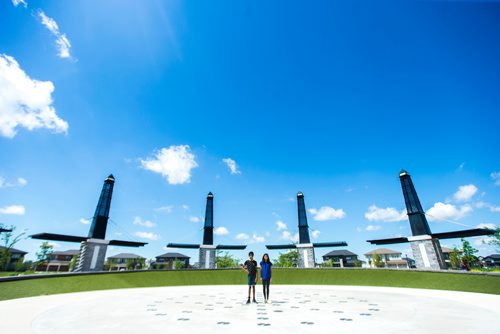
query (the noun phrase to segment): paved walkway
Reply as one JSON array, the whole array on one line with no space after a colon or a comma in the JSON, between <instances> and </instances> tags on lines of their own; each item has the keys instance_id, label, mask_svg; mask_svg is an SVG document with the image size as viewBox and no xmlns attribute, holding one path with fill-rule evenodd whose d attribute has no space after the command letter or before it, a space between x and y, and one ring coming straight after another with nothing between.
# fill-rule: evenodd
<instances>
[{"instance_id":1,"label":"paved walkway","mask_svg":"<svg viewBox=\"0 0 500 334\"><path fill-rule=\"evenodd\" d=\"M19 299L0 302L0 332L5 333L190 333L198 332L207 333L363 333L375 334L382 333L470 333L479 334L500 333L500 296L483 294L433 290L344 286L295 286L271 285L271 304L262 303L261 286L257 286L257 304L246 305L246 286L228 286L191 286L111 290L46 296Z\"/></svg>"}]
</instances>

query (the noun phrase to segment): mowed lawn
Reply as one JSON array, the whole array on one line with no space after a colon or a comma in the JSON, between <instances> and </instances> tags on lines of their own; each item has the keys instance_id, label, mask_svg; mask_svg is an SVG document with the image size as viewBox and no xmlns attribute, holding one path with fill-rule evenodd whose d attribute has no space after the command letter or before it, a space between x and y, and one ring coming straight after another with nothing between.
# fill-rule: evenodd
<instances>
[{"instance_id":1,"label":"mowed lawn","mask_svg":"<svg viewBox=\"0 0 500 334\"><path fill-rule=\"evenodd\" d=\"M197 285L246 284L246 274L243 270L230 270L148 271L61 277L31 279L11 282L0 282L0 300L63 293L111 289L189 285ZM500 276L463 274L436 272L401 271L393 270L354 270L274 269L272 284L303 284L380 286L450 290L496 294L500 294Z\"/></svg>"}]
</instances>

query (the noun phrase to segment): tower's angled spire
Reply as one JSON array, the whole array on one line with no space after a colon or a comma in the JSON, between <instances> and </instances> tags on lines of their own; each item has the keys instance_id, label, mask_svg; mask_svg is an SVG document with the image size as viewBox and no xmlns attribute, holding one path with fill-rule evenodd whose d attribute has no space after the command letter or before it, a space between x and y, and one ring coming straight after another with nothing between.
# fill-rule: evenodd
<instances>
[{"instance_id":1,"label":"tower's angled spire","mask_svg":"<svg viewBox=\"0 0 500 334\"><path fill-rule=\"evenodd\" d=\"M299 239L299 243L302 244L308 244L311 242L310 241L307 218L304 199L304 196L302 192L298 192L297 196L298 214Z\"/></svg>"},{"instance_id":2,"label":"tower's angled spire","mask_svg":"<svg viewBox=\"0 0 500 334\"><path fill-rule=\"evenodd\" d=\"M213 245L213 211L213 195L210 191L207 197L207 201L205 215L204 232L203 241L203 245Z\"/></svg>"},{"instance_id":3,"label":"tower's angled spire","mask_svg":"<svg viewBox=\"0 0 500 334\"><path fill-rule=\"evenodd\" d=\"M401 184L406 206L408 216L413 236L422 235L430 235L431 231L426 218L417 194L410 176L405 170L401 170L400 174L400 178Z\"/></svg>"},{"instance_id":4,"label":"tower's angled spire","mask_svg":"<svg viewBox=\"0 0 500 334\"><path fill-rule=\"evenodd\" d=\"M109 220L109 214L112 196L115 179L111 173L105 180L95 212L92 221L88 237L98 239L105 239L108 220Z\"/></svg>"}]
</instances>

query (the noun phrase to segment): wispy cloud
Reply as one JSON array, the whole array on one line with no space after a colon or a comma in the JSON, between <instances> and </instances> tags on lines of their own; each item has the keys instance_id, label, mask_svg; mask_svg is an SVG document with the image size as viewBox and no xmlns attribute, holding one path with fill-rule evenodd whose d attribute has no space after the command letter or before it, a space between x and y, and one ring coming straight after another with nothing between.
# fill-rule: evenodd
<instances>
[{"instance_id":1,"label":"wispy cloud","mask_svg":"<svg viewBox=\"0 0 500 334\"><path fill-rule=\"evenodd\" d=\"M284 230L281 235L281 239L286 240L288 240L294 242L298 242L299 240L299 234L297 233L292 235L288 230Z\"/></svg>"},{"instance_id":2,"label":"wispy cloud","mask_svg":"<svg viewBox=\"0 0 500 334\"><path fill-rule=\"evenodd\" d=\"M224 236L229 234L229 230L225 227L221 226L216 228L215 228L213 232L215 232L213 233L219 236Z\"/></svg>"},{"instance_id":3,"label":"wispy cloud","mask_svg":"<svg viewBox=\"0 0 500 334\"><path fill-rule=\"evenodd\" d=\"M23 8L27 8L28 4L25 0L12 0L12 4L16 7L21 4L25 7Z\"/></svg>"},{"instance_id":4,"label":"wispy cloud","mask_svg":"<svg viewBox=\"0 0 500 334\"><path fill-rule=\"evenodd\" d=\"M500 186L500 171L496 172L492 172L490 175L490 176L495 183L496 186Z\"/></svg>"},{"instance_id":5,"label":"wispy cloud","mask_svg":"<svg viewBox=\"0 0 500 334\"><path fill-rule=\"evenodd\" d=\"M248 240L250 238L248 234L242 233L240 233L236 235L235 239L240 240Z\"/></svg>"},{"instance_id":6,"label":"wispy cloud","mask_svg":"<svg viewBox=\"0 0 500 334\"><path fill-rule=\"evenodd\" d=\"M25 207L22 205L13 205L9 206L5 206L7 207L0 208L0 214L9 215L24 215L25 213Z\"/></svg>"},{"instance_id":7,"label":"wispy cloud","mask_svg":"<svg viewBox=\"0 0 500 334\"><path fill-rule=\"evenodd\" d=\"M35 79L31 79L20 67L16 60L12 57L4 54L0 54L0 135L9 138L14 138L17 132L17 127L23 127L31 131L40 128L46 128L58 133L67 133L68 127L68 123L57 116L55 108L52 105L52 94L54 90L54 85L49 81L40 81Z\"/></svg>"},{"instance_id":8,"label":"wispy cloud","mask_svg":"<svg viewBox=\"0 0 500 334\"><path fill-rule=\"evenodd\" d=\"M88 225L92 222L88 219L82 218L79 220L80 223L86 225Z\"/></svg>"},{"instance_id":9,"label":"wispy cloud","mask_svg":"<svg viewBox=\"0 0 500 334\"><path fill-rule=\"evenodd\" d=\"M277 230L279 231L288 229L287 228L287 226L283 221L279 220L277 222L276 220Z\"/></svg>"},{"instance_id":10,"label":"wispy cloud","mask_svg":"<svg viewBox=\"0 0 500 334\"><path fill-rule=\"evenodd\" d=\"M381 229L382 227L378 225L368 225L365 230L368 231L376 231Z\"/></svg>"},{"instance_id":11,"label":"wispy cloud","mask_svg":"<svg viewBox=\"0 0 500 334\"><path fill-rule=\"evenodd\" d=\"M202 220L202 219L196 216L192 216L189 218L190 222L197 223L201 222Z\"/></svg>"},{"instance_id":12,"label":"wispy cloud","mask_svg":"<svg viewBox=\"0 0 500 334\"><path fill-rule=\"evenodd\" d=\"M18 178L16 182L10 182L6 181L3 177L0 177L0 188L5 188L22 187L26 186L28 182L27 181L27 180L21 177Z\"/></svg>"},{"instance_id":13,"label":"wispy cloud","mask_svg":"<svg viewBox=\"0 0 500 334\"><path fill-rule=\"evenodd\" d=\"M169 205L167 206L162 206L154 209L154 211L165 213L167 213L167 214L172 212L174 208L174 206L173 205Z\"/></svg>"},{"instance_id":14,"label":"wispy cloud","mask_svg":"<svg viewBox=\"0 0 500 334\"><path fill-rule=\"evenodd\" d=\"M149 228L155 227L156 225L157 224L153 222L148 220L143 221L140 216L136 216L134 219L133 223L134 225L143 226Z\"/></svg>"},{"instance_id":15,"label":"wispy cloud","mask_svg":"<svg viewBox=\"0 0 500 334\"><path fill-rule=\"evenodd\" d=\"M141 164L144 169L161 174L166 179L168 183L173 185L189 183L191 180L191 175L192 169L198 167L194 154L191 153L189 145L183 145L175 146L173 145L168 148L163 148L153 154L153 156L141 161Z\"/></svg>"},{"instance_id":16,"label":"wispy cloud","mask_svg":"<svg viewBox=\"0 0 500 334\"><path fill-rule=\"evenodd\" d=\"M56 40L56 44L58 51L58 56L61 58L71 58L71 52L70 54L71 45L70 41L65 34L60 32L58 25L54 19L49 17L41 10L39 10L38 14L42 24L44 26L55 36Z\"/></svg>"},{"instance_id":17,"label":"wispy cloud","mask_svg":"<svg viewBox=\"0 0 500 334\"><path fill-rule=\"evenodd\" d=\"M154 241L158 240L161 238L160 235L152 233L153 232L149 232L137 231L139 232L135 232L135 236L136 236L140 238L147 239Z\"/></svg>"},{"instance_id":18,"label":"wispy cloud","mask_svg":"<svg viewBox=\"0 0 500 334\"><path fill-rule=\"evenodd\" d=\"M331 207L327 206L323 206L319 209L312 208L308 210L313 216L314 221L323 221L334 220L344 218L346 214L344 210L342 209L335 209Z\"/></svg>"},{"instance_id":19,"label":"wispy cloud","mask_svg":"<svg viewBox=\"0 0 500 334\"><path fill-rule=\"evenodd\" d=\"M478 189L475 185L471 184L467 185L460 186L453 196L455 200L461 202L465 202L471 200L473 196L477 193Z\"/></svg>"},{"instance_id":20,"label":"wispy cloud","mask_svg":"<svg viewBox=\"0 0 500 334\"><path fill-rule=\"evenodd\" d=\"M229 169L231 174L241 174L241 172L238 168L237 164L236 164L235 160L234 160L230 158L225 158L221 160L226 164Z\"/></svg>"},{"instance_id":21,"label":"wispy cloud","mask_svg":"<svg viewBox=\"0 0 500 334\"><path fill-rule=\"evenodd\" d=\"M375 205L371 205L368 210L364 215L367 220L372 221L395 222L404 221L407 217L406 210L399 211L394 208L390 207L384 208L380 208Z\"/></svg>"}]
</instances>

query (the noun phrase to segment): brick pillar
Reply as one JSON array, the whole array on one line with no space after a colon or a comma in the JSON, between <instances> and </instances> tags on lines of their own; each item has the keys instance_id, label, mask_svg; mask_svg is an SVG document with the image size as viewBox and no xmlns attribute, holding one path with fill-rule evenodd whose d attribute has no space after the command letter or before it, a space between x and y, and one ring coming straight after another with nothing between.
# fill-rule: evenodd
<instances>
[{"instance_id":1,"label":"brick pillar","mask_svg":"<svg viewBox=\"0 0 500 334\"><path fill-rule=\"evenodd\" d=\"M315 266L315 262L314 249L312 244L297 244L298 256L298 267L301 268L314 268Z\"/></svg>"},{"instance_id":2,"label":"brick pillar","mask_svg":"<svg viewBox=\"0 0 500 334\"><path fill-rule=\"evenodd\" d=\"M81 242L80 253L78 260L78 263L75 270L76 272L99 271L103 271L106 255L107 248L109 241L105 240L97 239L88 239L88 240Z\"/></svg>"},{"instance_id":3,"label":"brick pillar","mask_svg":"<svg viewBox=\"0 0 500 334\"><path fill-rule=\"evenodd\" d=\"M199 268L202 269L215 269L216 267L216 246L210 245L201 245L199 251Z\"/></svg>"},{"instance_id":4,"label":"brick pillar","mask_svg":"<svg viewBox=\"0 0 500 334\"><path fill-rule=\"evenodd\" d=\"M446 269L446 263L445 263L440 244L439 239L433 238L429 235L423 235L419 236L409 237L408 240L409 240L416 263L416 267L419 269L430 269L435 270Z\"/></svg>"}]
</instances>

